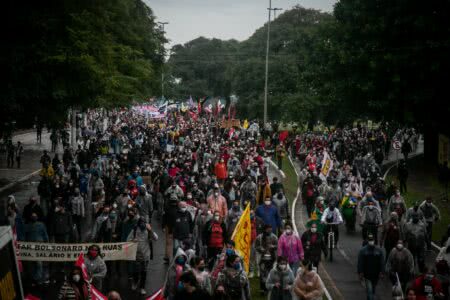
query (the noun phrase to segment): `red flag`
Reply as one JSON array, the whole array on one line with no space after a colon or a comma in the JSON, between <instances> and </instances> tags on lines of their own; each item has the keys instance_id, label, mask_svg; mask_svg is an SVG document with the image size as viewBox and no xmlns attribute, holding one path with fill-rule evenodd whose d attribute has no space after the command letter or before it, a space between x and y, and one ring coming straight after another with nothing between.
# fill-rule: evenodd
<instances>
[{"instance_id":1,"label":"red flag","mask_svg":"<svg viewBox=\"0 0 450 300\"><path fill-rule=\"evenodd\" d=\"M195 121L196 121L198 116L197 115L195 112L191 111L189 111L189 114L191 118Z\"/></svg>"},{"instance_id":2,"label":"red flag","mask_svg":"<svg viewBox=\"0 0 450 300\"><path fill-rule=\"evenodd\" d=\"M200 114L202 109L202 106L200 100L198 103L197 111L198 109L198 114Z\"/></svg>"},{"instance_id":3,"label":"red flag","mask_svg":"<svg viewBox=\"0 0 450 300\"><path fill-rule=\"evenodd\" d=\"M39 300L41 299L33 295L29 294L25 296L24 300Z\"/></svg>"},{"instance_id":4,"label":"red flag","mask_svg":"<svg viewBox=\"0 0 450 300\"><path fill-rule=\"evenodd\" d=\"M279 133L279 138L280 142L284 142L284 141L288 136L288 131L286 130Z\"/></svg>"},{"instance_id":5,"label":"red flag","mask_svg":"<svg viewBox=\"0 0 450 300\"><path fill-rule=\"evenodd\" d=\"M145 299L147 300L164 300L163 293L163 289L161 288L152 295L149 297Z\"/></svg>"}]
</instances>

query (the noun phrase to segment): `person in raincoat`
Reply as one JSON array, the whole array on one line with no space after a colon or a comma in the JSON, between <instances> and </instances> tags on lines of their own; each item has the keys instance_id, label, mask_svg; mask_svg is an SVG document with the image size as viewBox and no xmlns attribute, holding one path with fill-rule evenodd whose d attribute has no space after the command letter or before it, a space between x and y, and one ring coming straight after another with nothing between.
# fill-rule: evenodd
<instances>
[{"instance_id":1,"label":"person in raincoat","mask_svg":"<svg viewBox=\"0 0 450 300\"><path fill-rule=\"evenodd\" d=\"M293 273L289 266L288 261L285 257L279 256L276 263L273 268L270 272L266 281L266 287L269 292L267 300L292 300L292 289L295 278Z\"/></svg>"},{"instance_id":2,"label":"person in raincoat","mask_svg":"<svg viewBox=\"0 0 450 300\"><path fill-rule=\"evenodd\" d=\"M293 291L295 296L300 300L321 300L324 292L323 285L319 276L313 269L312 261L304 260L302 264L301 270L299 271L294 283Z\"/></svg>"},{"instance_id":3,"label":"person in raincoat","mask_svg":"<svg viewBox=\"0 0 450 300\"><path fill-rule=\"evenodd\" d=\"M181 248L178 249L168 269L164 289L164 298L170 300L174 299L175 297L181 275L186 271L190 269L187 260L187 256Z\"/></svg>"},{"instance_id":4,"label":"person in raincoat","mask_svg":"<svg viewBox=\"0 0 450 300\"><path fill-rule=\"evenodd\" d=\"M286 222L284 233L279 237L278 244L278 256L286 257L288 261L290 268L293 272L295 276L297 271L300 264L300 262L304 257L304 252L302 242L300 238L297 233L293 232L292 224Z\"/></svg>"}]
</instances>

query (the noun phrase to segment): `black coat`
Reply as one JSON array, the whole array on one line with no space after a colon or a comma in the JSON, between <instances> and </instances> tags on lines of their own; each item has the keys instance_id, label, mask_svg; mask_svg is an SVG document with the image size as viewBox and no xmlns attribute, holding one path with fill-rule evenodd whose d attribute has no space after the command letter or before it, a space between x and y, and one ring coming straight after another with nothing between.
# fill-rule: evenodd
<instances>
[{"instance_id":1,"label":"black coat","mask_svg":"<svg viewBox=\"0 0 450 300\"><path fill-rule=\"evenodd\" d=\"M314 243L312 243L312 239L313 233L309 230L305 232L304 233L301 238L305 256L305 259L309 259L311 261L316 263L320 261L321 259L321 252L323 252L327 257L328 253L328 249L327 249L323 235L319 232L315 233L317 237Z\"/></svg>"}]
</instances>

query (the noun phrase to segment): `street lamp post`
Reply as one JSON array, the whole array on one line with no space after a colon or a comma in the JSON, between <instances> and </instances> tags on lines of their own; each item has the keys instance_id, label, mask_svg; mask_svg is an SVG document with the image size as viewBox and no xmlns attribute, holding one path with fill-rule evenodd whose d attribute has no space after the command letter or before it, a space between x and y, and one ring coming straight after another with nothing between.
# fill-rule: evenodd
<instances>
[{"instance_id":1,"label":"street lamp post","mask_svg":"<svg viewBox=\"0 0 450 300\"><path fill-rule=\"evenodd\" d=\"M267 123L267 106L268 86L268 65L269 53L270 33L270 24L271 18L272 0L269 0L268 17L267 37L266 50L265 74L265 79L264 100L264 119L263 117L264 123L264 128L266 127Z\"/></svg>"},{"instance_id":2,"label":"street lamp post","mask_svg":"<svg viewBox=\"0 0 450 300\"><path fill-rule=\"evenodd\" d=\"M164 98L164 66L162 66L161 71L161 98ZM165 29L164 31L165 25L169 24L169 22L158 22L158 24L160 24L163 35L165 34ZM165 50L164 47L164 43L163 46L163 55ZM165 57L163 57L163 60L165 60Z\"/></svg>"},{"instance_id":3,"label":"street lamp post","mask_svg":"<svg viewBox=\"0 0 450 300\"><path fill-rule=\"evenodd\" d=\"M274 21L276 18L277 11L280 11L284 9L280 8L274 8L272 9L274 12Z\"/></svg>"}]
</instances>

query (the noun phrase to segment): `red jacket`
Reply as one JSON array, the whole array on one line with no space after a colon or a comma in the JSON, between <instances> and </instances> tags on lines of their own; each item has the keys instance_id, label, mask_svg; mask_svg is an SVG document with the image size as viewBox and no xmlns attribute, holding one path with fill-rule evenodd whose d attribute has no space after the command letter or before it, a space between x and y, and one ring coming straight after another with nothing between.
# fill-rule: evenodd
<instances>
[{"instance_id":1,"label":"red jacket","mask_svg":"<svg viewBox=\"0 0 450 300\"><path fill-rule=\"evenodd\" d=\"M225 163L217 163L215 166L215 174L218 180L219 179L226 179L228 175L227 174L227 169Z\"/></svg>"},{"instance_id":2,"label":"red jacket","mask_svg":"<svg viewBox=\"0 0 450 300\"><path fill-rule=\"evenodd\" d=\"M430 284L425 284L424 279L424 275L421 275L414 280L412 287L415 290L416 294L416 299L419 300L427 300L427 293L426 291L431 288L433 292L433 296L440 295L438 294L443 294L443 292L441 284L438 279L437 280L434 276Z\"/></svg>"}]
</instances>

